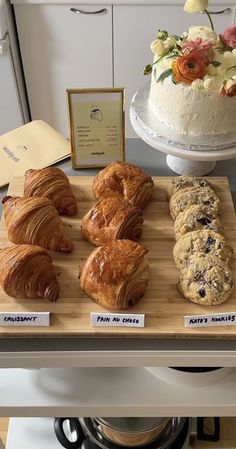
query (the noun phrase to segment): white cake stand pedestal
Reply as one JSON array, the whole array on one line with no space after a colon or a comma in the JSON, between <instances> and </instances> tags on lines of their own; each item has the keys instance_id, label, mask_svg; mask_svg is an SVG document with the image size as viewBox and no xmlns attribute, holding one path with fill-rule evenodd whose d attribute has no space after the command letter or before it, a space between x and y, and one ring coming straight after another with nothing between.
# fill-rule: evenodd
<instances>
[{"instance_id":1,"label":"white cake stand pedestal","mask_svg":"<svg viewBox=\"0 0 236 449\"><path fill-rule=\"evenodd\" d=\"M149 85L146 84L135 94L131 102L130 109L130 119L133 129L139 137L151 147L167 154L166 162L170 169L176 173L182 175L190 175L199 176L209 174L215 167L217 161L236 158L236 134L229 136L225 135L194 138L174 134L174 131L168 129L156 119L150 111L148 107Z\"/></svg>"},{"instance_id":2,"label":"white cake stand pedestal","mask_svg":"<svg viewBox=\"0 0 236 449\"><path fill-rule=\"evenodd\" d=\"M167 154L166 160L167 164L172 171L178 174L186 176L188 175L197 176L202 176L208 174L214 169L216 165L216 161L194 161L186 159L181 158Z\"/></svg>"}]
</instances>

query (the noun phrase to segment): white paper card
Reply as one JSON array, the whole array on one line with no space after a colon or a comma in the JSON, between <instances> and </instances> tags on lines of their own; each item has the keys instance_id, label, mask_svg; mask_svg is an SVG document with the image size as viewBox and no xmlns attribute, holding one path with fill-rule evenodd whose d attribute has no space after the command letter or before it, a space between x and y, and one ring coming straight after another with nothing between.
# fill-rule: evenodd
<instances>
[{"instance_id":1,"label":"white paper card","mask_svg":"<svg viewBox=\"0 0 236 449\"><path fill-rule=\"evenodd\" d=\"M91 313L90 316L90 322L91 326L96 327L113 326L118 327L116 326L123 327L144 327L145 315L143 314L132 314L110 313Z\"/></svg>"},{"instance_id":2,"label":"white paper card","mask_svg":"<svg viewBox=\"0 0 236 449\"><path fill-rule=\"evenodd\" d=\"M185 327L199 327L220 326L229 326L236 325L236 312L229 312L225 313L221 313L211 314L202 315L184 316L184 323Z\"/></svg>"},{"instance_id":3,"label":"white paper card","mask_svg":"<svg viewBox=\"0 0 236 449\"><path fill-rule=\"evenodd\" d=\"M1 312L0 315L0 326L50 326L50 312L38 312L34 313L34 312L23 313L11 312L13 313L5 312Z\"/></svg>"}]
</instances>

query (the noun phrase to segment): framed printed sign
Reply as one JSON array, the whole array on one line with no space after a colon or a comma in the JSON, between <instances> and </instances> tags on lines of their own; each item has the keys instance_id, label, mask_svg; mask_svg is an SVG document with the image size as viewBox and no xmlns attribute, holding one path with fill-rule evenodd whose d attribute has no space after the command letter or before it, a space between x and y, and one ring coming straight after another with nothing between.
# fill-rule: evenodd
<instances>
[{"instance_id":1,"label":"framed printed sign","mask_svg":"<svg viewBox=\"0 0 236 449\"><path fill-rule=\"evenodd\" d=\"M67 95L71 140L71 148L72 164L73 168L102 167L115 160L125 160L125 149L124 96L124 88L105 88L103 89L67 89Z\"/></svg>"}]
</instances>

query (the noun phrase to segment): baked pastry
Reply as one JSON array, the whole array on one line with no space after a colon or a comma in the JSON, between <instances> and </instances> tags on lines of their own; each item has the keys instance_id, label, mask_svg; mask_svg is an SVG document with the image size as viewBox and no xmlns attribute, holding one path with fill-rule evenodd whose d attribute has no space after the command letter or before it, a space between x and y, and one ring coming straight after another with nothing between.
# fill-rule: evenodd
<instances>
[{"instance_id":1,"label":"baked pastry","mask_svg":"<svg viewBox=\"0 0 236 449\"><path fill-rule=\"evenodd\" d=\"M7 247L0 250L0 264L1 268L0 273L0 284L5 293L11 297L20 298L44 298L52 302L57 300L60 290L50 255L42 248L38 246L30 245L18 245L11 247Z\"/></svg>"},{"instance_id":2,"label":"baked pastry","mask_svg":"<svg viewBox=\"0 0 236 449\"><path fill-rule=\"evenodd\" d=\"M192 188L207 187L211 187L209 182L204 178L203 177L185 176L176 176L178 177L173 177L173 178L167 189L168 198L170 199L173 194L185 188L189 188L194 187Z\"/></svg>"},{"instance_id":3,"label":"baked pastry","mask_svg":"<svg viewBox=\"0 0 236 449\"><path fill-rule=\"evenodd\" d=\"M187 266L180 270L180 279L177 288L186 298L195 303L203 305L217 305L226 301L231 295L233 288L233 280L231 271L227 265L216 256L200 257L195 256L190 258Z\"/></svg>"},{"instance_id":4,"label":"baked pastry","mask_svg":"<svg viewBox=\"0 0 236 449\"><path fill-rule=\"evenodd\" d=\"M49 167L47 168L37 169L35 170L31 169L26 171L25 175L24 192L24 196L28 197L32 196L50 198L53 202L60 215L61 214L72 216L77 213L77 203L68 178L63 171L58 168L54 167Z\"/></svg>"},{"instance_id":5,"label":"baked pastry","mask_svg":"<svg viewBox=\"0 0 236 449\"><path fill-rule=\"evenodd\" d=\"M199 230L186 233L186 234L179 238L174 247L173 252L174 259L176 264L177 268L181 268L183 264L187 265L189 258L194 255L205 257L203 256L213 255L227 263L229 262L233 254L233 250L231 246L227 244L226 239L222 235L210 230Z\"/></svg>"},{"instance_id":6,"label":"baked pastry","mask_svg":"<svg viewBox=\"0 0 236 449\"><path fill-rule=\"evenodd\" d=\"M172 195L169 203L170 213L171 217L175 220L178 214L184 210L192 205L197 204L205 205L206 206L216 214L220 213L219 212L220 206L220 201L217 195L212 189L208 187L197 188L191 187L193 188L186 188L179 191Z\"/></svg>"},{"instance_id":7,"label":"baked pastry","mask_svg":"<svg viewBox=\"0 0 236 449\"><path fill-rule=\"evenodd\" d=\"M134 165L120 161L116 161L109 164L95 176L93 183L93 191L95 198L99 199L104 197L111 193L115 193L121 196L132 204L141 208L145 207L151 198L153 192L154 184L151 177L139 168Z\"/></svg>"},{"instance_id":8,"label":"baked pastry","mask_svg":"<svg viewBox=\"0 0 236 449\"><path fill-rule=\"evenodd\" d=\"M141 209L124 200L122 197L118 197L113 195L114 196L108 196L103 198L95 204L83 218L81 231L84 238L94 245L97 246L101 246L113 239L128 239L136 241L139 240L142 234L142 227L143 221Z\"/></svg>"},{"instance_id":9,"label":"baked pastry","mask_svg":"<svg viewBox=\"0 0 236 449\"><path fill-rule=\"evenodd\" d=\"M65 236L63 224L57 211L50 199L34 197L27 198L6 196L2 201L5 220L8 233L8 237L10 241L16 244L28 244L41 246L44 248L55 251L68 252L72 250L73 246L72 242Z\"/></svg>"},{"instance_id":10,"label":"baked pastry","mask_svg":"<svg viewBox=\"0 0 236 449\"><path fill-rule=\"evenodd\" d=\"M112 240L101 247L96 248L90 255L81 270L80 275L80 283L81 287L89 297L103 307L110 310L125 310L137 303L144 294L148 281L148 261L146 257L147 249L134 241L123 239L125 240Z\"/></svg>"},{"instance_id":11,"label":"baked pastry","mask_svg":"<svg viewBox=\"0 0 236 449\"><path fill-rule=\"evenodd\" d=\"M181 212L177 215L174 226L175 237L177 241L180 237L188 232L196 230L211 230L223 234L223 227L221 223L220 219L217 214L214 213L209 207L201 205L193 205Z\"/></svg>"}]
</instances>

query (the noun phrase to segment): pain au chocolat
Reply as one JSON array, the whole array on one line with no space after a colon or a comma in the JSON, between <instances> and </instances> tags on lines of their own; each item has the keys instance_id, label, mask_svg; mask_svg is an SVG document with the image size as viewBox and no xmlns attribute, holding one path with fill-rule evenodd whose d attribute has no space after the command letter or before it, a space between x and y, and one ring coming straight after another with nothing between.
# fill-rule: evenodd
<instances>
[{"instance_id":1,"label":"pain au chocolat","mask_svg":"<svg viewBox=\"0 0 236 449\"><path fill-rule=\"evenodd\" d=\"M115 195L111 195L103 198L94 205L92 207L83 218L81 230L83 237L95 246L101 246L113 239L128 239L138 241L142 234L142 229L143 221L141 209L131 204L122 198Z\"/></svg>"},{"instance_id":2,"label":"pain au chocolat","mask_svg":"<svg viewBox=\"0 0 236 449\"><path fill-rule=\"evenodd\" d=\"M100 199L112 192L121 196L132 204L141 208L145 207L151 198L154 187L154 183L151 177L138 167L132 164L120 161L116 161L109 164L95 176L93 183L93 191L95 198Z\"/></svg>"},{"instance_id":3,"label":"pain au chocolat","mask_svg":"<svg viewBox=\"0 0 236 449\"><path fill-rule=\"evenodd\" d=\"M94 249L81 269L80 274L80 286L91 299L103 307L110 310L125 310L138 303L141 298L144 294L148 281L148 261L146 255L148 250L136 242L126 239L122 240L112 240L101 247Z\"/></svg>"}]
</instances>

